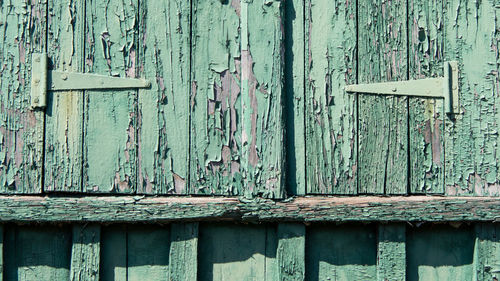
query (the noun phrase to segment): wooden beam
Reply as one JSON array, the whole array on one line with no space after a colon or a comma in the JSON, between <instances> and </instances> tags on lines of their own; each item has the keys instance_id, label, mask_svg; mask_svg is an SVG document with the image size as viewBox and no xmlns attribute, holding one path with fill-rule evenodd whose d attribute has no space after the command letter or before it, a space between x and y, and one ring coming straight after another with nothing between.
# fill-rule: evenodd
<instances>
[{"instance_id":1,"label":"wooden beam","mask_svg":"<svg viewBox=\"0 0 500 281\"><path fill-rule=\"evenodd\" d=\"M94 280L96 281L99 279L100 251L100 237L101 227L97 224L87 225L77 224L73 226L73 241L71 253L70 281L90 280Z\"/></svg>"},{"instance_id":2,"label":"wooden beam","mask_svg":"<svg viewBox=\"0 0 500 281\"><path fill-rule=\"evenodd\" d=\"M404 197L379 197L375 196L359 197L302 197L287 201L277 201L258 199L243 202L233 197L146 197L142 196L78 197L0 196L0 222L151 222L149 223L176 221L245 221L264 222L277 221L281 222L294 221L320 222L337 221L380 221L384 222L407 221L427 221L431 222L448 221L500 221L500 198L488 197L436 197L426 196Z\"/></svg>"}]
</instances>

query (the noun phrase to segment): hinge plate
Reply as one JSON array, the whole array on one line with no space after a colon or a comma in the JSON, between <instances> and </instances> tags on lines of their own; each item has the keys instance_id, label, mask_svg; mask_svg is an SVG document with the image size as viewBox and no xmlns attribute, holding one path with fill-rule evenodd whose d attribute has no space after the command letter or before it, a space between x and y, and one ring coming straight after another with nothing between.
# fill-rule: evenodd
<instances>
[{"instance_id":1,"label":"hinge plate","mask_svg":"<svg viewBox=\"0 0 500 281\"><path fill-rule=\"evenodd\" d=\"M416 80L400 81L349 85L345 87L346 92L355 93L369 93L383 95L398 95L424 97L444 98L445 112L449 114L460 114L459 101L459 77L458 62L454 61L444 63L444 77L420 79Z\"/></svg>"},{"instance_id":2,"label":"hinge plate","mask_svg":"<svg viewBox=\"0 0 500 281\"><path fill-rule=\"evenodd\" d=\"M83 73L79 73L56 71L48 70L48 61L47 54L43 53L35 53L32 55L31 86L31 109L40 108L46 108L46 94L48 90L53 91L89 90L131 89L134 88L148 88L152 85L148 80L140 79L114 77L102 75Z\"/></svg>"}]
</instances>

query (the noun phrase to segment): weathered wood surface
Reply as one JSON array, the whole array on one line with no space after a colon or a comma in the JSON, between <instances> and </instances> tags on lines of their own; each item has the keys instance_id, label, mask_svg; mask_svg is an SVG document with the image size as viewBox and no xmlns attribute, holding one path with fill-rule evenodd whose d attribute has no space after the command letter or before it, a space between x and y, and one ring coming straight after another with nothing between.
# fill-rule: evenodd
<instances>
[{"instance_id":1,"label":"weathered wood surface","mask_svg":"<svg viewBox=\"0 0 500 281\"><path fill-rule=\"evenodd\" d=\"M476 280L494 280L500 278L500 231L498 224L494 224L480 223L481 224L476 224L474 228L476 236L473 261L474 267L473 269L477 276Z\"/></svg>"},{"instance_id":2,"label":"weathered wood surface","mask_svg":"<svg viewBox=\"0 0 500 281\"><path fill-rule=\"evenodd\" d=\"M357 113L356 109L357 101L355 95L346 93L343 89L345 85L355 83L357 75L356 40L357 31L356 26L356 5L347 1L333 1L325 0L319 1L307 0L306 5L306 102L306 132L306 143L307 156L306 160L307 182L307 193L312 194L354 194L358 192L357 180L358 170L357 153L358 149L357 140ZM364 187L369 183L361 182ZM367 174L375 172L371 169ZM374 142L371 138L368 142Z\"/></svg>"},{"instance_id":3,"label":"weathered wood surface","mask_svg":"<svg viewBox=\"0 0 500 281\"><path fill-rule=\"evenodd\" d=\"M300 198L284 202L278 202L267 200L241 201L237 198L209 198L169 197L161 198L123 197L38 197L28 196L18 197L0 196L0 221L5 222L15 221L20 222L80 222L84 221L101 222L140 222L153 223L173 221L263 221L309 221L313 222L344 221L428 221L432 222L447 221L500 221L500 199L492 197L448 197L368 197L346 198L342 197L320 198Z\"/></svg>"},{"instance_id":4,"label":"weathered wood surface","mask_svg":"<svg viewBox=\"0 0 500 281\"><path fill-rule=\"evenodd\" d=\"M359 192L363 194L407 194L408 171L408 98L401 97L382 96L359 94L358 134L359 142L358 172ZM358 63L358 82L363 83L403 80L407 79L407 0L382 1L360 0L358 4L358 37L359 47L357 59Z\"/></svg>"},{"instance_id":5,"label":"weathered wood surface","mask_svg":"<svg viewBox=\"0 0 500 281\"><path fill-rule=\"evenodd\" d=\"M70 280L73 281L95 281L99 280L100 258L101 226L96 224L76 224L73 225L71 257Z\"/></svg>"},{"instance_id":6,"label":"weathered wood surface","mask_svg":"<svg viewBox=\"0 0 500 281\"><path fill-rule=\"evenodd\" d=\"M173 223L171 226L171 236L169 268L169 280L176 281L182 281L197 280L198 270L198 247L199 223Z\"/></svg>"},{"instance_id":7,"label":"weathered wood surface","mask_svg":"<svg viewBox=\"0 0 500 281\"><path fill-rule=\"evenodd\" d=\"M382 281L388 280L399 281L406 281L406 261L407 257L406 248L406 223L400 223L398 224L378 224L378 233L377 237L378 241L377 252L377 280Z\"/></svg>"},{"instance_id":8,"label":"weathered wood surface","mask_svg":"<svg viewBox=\"0 0 500 281\"><path fill-rule=\"evenodd\" d=\"M306 268L305 261L305 254L306 228L304 224L296 223L279 223L277 229L278 243L276 255L278 270L278 275L276 280L289 281L295 280L299 281L304 280Z\"/></svg>"},{"instance_id":9,"label":"weathered wood surface","mask_svg":"<svg viewBox=\"0 0 500 281\"><path fill-rule=\"evenodd\" d=\"M47 42L46 38L47 8L47 1L31 1L22 0L18 1L0 1L0 193L39 193L42 189L42 174L43 134L44 120L43 113L31 111L30 106L31 72L30 73L31 53L45 51Z\"/></svg>"}]
</instances>

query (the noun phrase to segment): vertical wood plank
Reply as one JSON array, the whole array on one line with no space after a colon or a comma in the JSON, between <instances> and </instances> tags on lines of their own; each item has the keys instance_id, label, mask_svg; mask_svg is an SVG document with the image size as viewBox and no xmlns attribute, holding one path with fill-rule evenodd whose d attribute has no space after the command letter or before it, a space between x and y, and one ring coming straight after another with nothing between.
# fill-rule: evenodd
<instances>
[{"instance_id":1,"label":"vertical wood plank","mask_svg":"<svg viewBox=\"0 0 500 281\"><path fill-rule=\"evenodd\" d=\"M307 65L306 69L307 81L306 95L307 99L307 175L308 193L325 194L357 194L357 158L356 95L345 93L344 88L346 84L352 84L356 82L357 69L356 50L356 2L322 0L318 1L308 0L306 14ZM362 65L366 62L361 59Z\"/></svg>"},{"instance_id":2,"label":"vertical wood plank","mask_svg":"<svg viewBox=\"0 0 500 281\"><path fill-rule=\"evenodd\" d=\"M107 91L87 91L85 95L84 110L84 141L83 156L84 162L83 171L84 191L91 192L103 192L130 193L135 191L136 185L136 146L137 92L133 90L125 90L121 91L109 90ZM105 75L136 78L138 35L137 29L138 21L138 4L137 0L125 2L118 0L102 1L95 0L86 2L85 32L86 36L85 53L85 71Z\"/></svg>"},{"instance_id":3,"label":"vertical wood plank","mask_svg":"<svg viewBox=\"0 0 500 281\"><path fill-rule=\"evenodd\" d=\"M42 189L43 134L44 122L43 112L30 110L31 68L31 53L46 51L47 35L45 27L47 22L47 8L46 1L24 1L0 1L0 136L0 193L40 193Z\"/></svg>"},{"instance_id":4,"label":"vertical wood plank","mask_svg":"<svg viewBox=\"0 0 500 281\"><path fill-rule=\"evenodd\" d=\"M174 1L142 1L140 7L140 21L139 76L148 79L153 83L151 89L139 89L138 134L138 193L157 194L171 193L178 194L187 194L189 135L189 93L191 88L190 77L190 49L191 41L190 34L191 6L190 1L178 0Z\"/></svg>"},{"instance_id":5,"label":"vertical wood plank","mask_svg":"<svg viewBox=\"0 0 500 281\"><path fill-rule=\"evenodd\" d=\"M498 145L500 136L498 132L498 121L500 117L499 104L500 88L499 69L500 65L499 50L500 34L497 29L500 24L498 1L482 1L448 0L444 2L445 8L445 60L458 60L460 75L459 92L460 98L461 114L455 116L456 119L445 123L446 194L454 195L498 196L500 192L499 184L500 178Z\"/></svg>"},{"instance_id":6,"label":"vertical wood plank","mask_svg":"<svg viewBox=\"0 0 500 281\"><path fill-rule=\"evenodd\" d=\"M277 253L277 262L279 269L278 280L304 280L305 276L305 251L306 229L304 224L280 223L277 229L278 242Z\"/></svg>"},{"instance_id":7,"label":"vertical wood plank","mask_svg":"<svg viewBox=\"0 0 500 281\"><path fill-rule=\"evenodd\" d=\"M198 260L198 239L199 223L175 223L171 225L171 239L170 252L169 271L170 273L169 280L179 281L183 280L187 281L192 280L197 280Z\"/></svg>"},{"instance_id":8,"label":"vertical wood plank","mask_svg":"<svg viewBox=\"0 0 500 281\"><path fill-rule=\"evenodd\" d=\"M158 280L167 280L169 272L169 257L170 237L169 228L159 225L148 225L146 226L129 226L127 233L127 281Z\"/></svg>"},{"instance_id":9,"label":"vertical wood plank","mask_svg":"<svg viewBox=\"0 0 500 281\"><path fill-rule=\"evenodd\" d=\"M377 272L376 266L377 262L377 250L376 229L370 225L369 226L349 225L334 226L328 225L314 225L307 228L306 253L306 280L376 280Z\"/></svg>"},{"instance_id":10,"label":"vertical wood plank","mask_svg":"<svg viewBox=\"0 0 500 281\"><path fill-rule=\"evenodd\" d=\"M0 281L3 281L4 271L4 265L5 267L4 260L4 225L0 225Z\"/></svg>"},{"instance_id":11,"label":"vertical wood plank","mask_svg":"<svg viewBox=\"0 0 500 281\"><path fill-rule=\"evenodd\" d=\"M304 73L305 67L305 34L304 11L304 0L292 0L284 2L284 39L284 79L283 77L284 114L286 133L286 164L287 170L286 179L287 193L294 195L306 195L306 170L305 161L306 157L305 130L305 77Z\"/></svg>"},{"instance_id":12,"label":"vertical wood plank","mask_svg":"<svg viewBox=\"0 0 500 281\"><path fill-rule=\"evenodd\" d=\"M377 280L383 281L388 280L395 280L406 281L406 229L405 224L379 224L378 228L377 273Z\"/></svg>"},{"instance_id":13,"label":"vertical wood plank","mask_svg":"<svg viewBox=\"0 0 500 281\"><path fill-rule=\"evenodd\" d=\"M73 236L71 257L70 280L75 281L99 280L100 250L100 237L101 225L84 225L76 224L72 226Z\"/></svg>"},{"instance_id":14,"label":"vertical wood plank","mask_svg":"<svg viewBox=\"0 0 500 281\"><path fill-rule=\"evenodd\" d=\"M103 227L101 235L100 275L98 279L105 281L127 281L127 232L125 226L110 226L108 227Z\"/></svg>"},{"instance_id":15,"label":"vertical wood plank","mask_svg":"<svg viewBox=\"0 0 500 281\"><path fill-rule=\"evenodd\" d=\"M475 225L475 231L476 237L474 251L474 269L475 275L473 276L473 280L498 280L500 277L500 229L498 224L484 223L479 223Z\"/></svg>"},{"instance_id":16,"label":"vertical wood plank","mask_svg":"<svg viewBox=\"0 0 500 281\"><path fill-rule=\"evenodd\" d=\"M45 171L44 190L51 191L77 192L82 190L81 182L82 172L82 154L83 98L83 91L75 91L59 92L49 92L47 97L45 147ZM62 1L50 0L49 5L49 14L48 53L52 65L51 69L62 71L82 72L84 68L84 37L84 22L85 6L83 1L74 1L70 0Z\"/></svg>"},{"instance_id":17,"label":"vertical wood plank","mask_svg":"<svg viewBox=\"0 0 500 281\"><path fill-rule=\"evenodd\" d=\"M444 127L445 119L449 120L444 111L444 104L442 99L435 99L409 98L410 167L410 187L411 193L444 193ZM409 59L410 79L417 79L443 76L444 48L444 29L443 6L442 1L414 0L409 0Z\"/></svg>"},{"instance_id":18,"label":"vertical wood plank","mask_svg":"<svg viewBox=\"0 0 500 281\"><path fill-rule=\"evenodd\" d=\"M68 228L32 226L13 226L6 229L6 240L4 252L7 258L4 274L4 280L24 280L28 281L35 280L69 280L70 275L71 247L71 230Z\"/></svg>"},{"instance_id":19,"label":"vertical wood plank","mask_svg":"<svg viewBox=\"0 0 500 281\"><path fill-rule=\"evenodd\" d=\"M359 94L359 188L360 193L371 194L405 194L407 190L408 176L408 99L404 97L390 97ZM359 64L359 83L377 82L407 79L407 0L384 1L380 0L359 0L358 10L359 34L358 40L359 44L358 58Z\"/></svg>"}]
</instances>

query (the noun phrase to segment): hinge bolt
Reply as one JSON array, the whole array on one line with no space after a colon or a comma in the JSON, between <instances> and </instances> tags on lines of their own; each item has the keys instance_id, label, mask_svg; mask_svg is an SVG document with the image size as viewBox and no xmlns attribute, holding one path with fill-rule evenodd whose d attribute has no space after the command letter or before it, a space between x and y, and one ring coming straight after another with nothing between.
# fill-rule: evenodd
<instances>
[{"instance_id":1,"label":"hinge bolt","mask_svg":"<svg viewBox=\"0 0 500 281\"><path fill-rule=\"evenodd\" d=\"M62 74L61 77L62 80L67 80L68 78L69 77L65 74Z\"/></svg>"},{"instance_id":2,"label":"hinge bolt","mask_svg":"<svg viewBox=\"0 0 500 281\"><path fill-rule=\"evenodd\" d=\"M34 83L37 84L39 84L40 80L41 79L36 78L35 80L34 78Z\"/></svg>"},{"instance_id":3,"label":"hinge bolt","mask_svg":"<svg viewBox=\"0 0 500 281\"><path fill-rule=\"evenodd\" d=\"M40 57L36 56L38 57L35 57L35 62L40 62Z\"/></svg>"},{"instance_id":4,"label":"hinge bolt","mask_svg":"<svg viewBox=\"0 0 500 281\"><path fill-rule=\"evenodd\" d=\"M392 90L393 92L397 92L397 88L393 88Z\"/></svg>"},{"instance_id":5,"label":"hinge bolt","mask_svg":"<svg viewBox=\"0 0 500 281\"><path fill-rule=\"evenodd\" d=\"M37 103L39 102L39 98L38 97L34 99L34 102Z\"/></svg>"}]
</instances>

